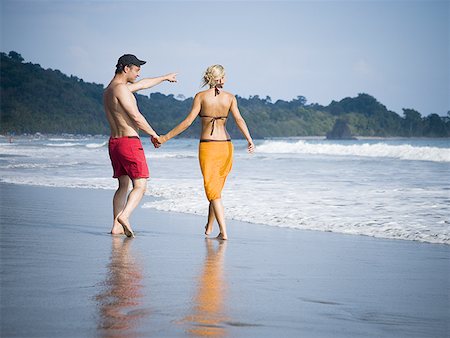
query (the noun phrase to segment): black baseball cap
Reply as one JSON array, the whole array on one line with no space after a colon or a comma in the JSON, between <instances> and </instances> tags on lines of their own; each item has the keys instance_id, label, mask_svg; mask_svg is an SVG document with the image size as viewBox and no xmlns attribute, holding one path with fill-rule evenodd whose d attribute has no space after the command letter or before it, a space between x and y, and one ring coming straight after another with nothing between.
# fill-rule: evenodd
<instances>
[{"instance_id":1,"label":"black baseball cap","mask_svg":"<svg viewBox=\"0 0 450 338\"><path fill-rule=\"evenodd\" d=\"M120 66L124 67L128 65L131 65L140 66L146 63L146 61L139 60L135 55L129 54L123 54L118 60L116 67L120 67Z\"/></svg>"}]
</instances>

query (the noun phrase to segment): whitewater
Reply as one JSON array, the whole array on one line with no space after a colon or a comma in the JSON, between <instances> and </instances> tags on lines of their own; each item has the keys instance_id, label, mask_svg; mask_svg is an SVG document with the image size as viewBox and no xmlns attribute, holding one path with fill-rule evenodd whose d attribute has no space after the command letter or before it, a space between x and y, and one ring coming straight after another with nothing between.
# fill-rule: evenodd
<instances>
[{"instance_id":1,"label":"whitewater","mask_svg":"<svg viewBox=\"0 0 450 338\"><path fill-rule=\"evenodd\" d=\"M247 154L244 140L234 140L235 154L233 169L228 178L223 194L227 218L265 225L296 229L323 231L443 244L450 244L450 215L448 208L450 201L450 139L365 139L350 141L328 141L321 138L257 139L255 154ZM12 144L7 137L0 137L0 181L4 183L76 188L107 189L113 190L116 186L108 157L106 136L40 136L14 137ZM197 157L198 141L191 139L176 139L155 150L148 139L143 140L151 175L148 185L147 198L142 207L166 211L206 215L208 202L205 197Z\"/></svg>"}]
</instances>

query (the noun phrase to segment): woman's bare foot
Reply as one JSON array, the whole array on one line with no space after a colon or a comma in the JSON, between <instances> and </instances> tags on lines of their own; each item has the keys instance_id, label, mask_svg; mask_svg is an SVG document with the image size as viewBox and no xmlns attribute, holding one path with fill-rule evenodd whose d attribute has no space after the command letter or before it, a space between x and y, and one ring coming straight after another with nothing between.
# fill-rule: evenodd
<instances>
[{"instance_id":1,"label":"woman's bare foot","mask_svg":"<svg viewBox=\"0 0 450 338\"><path fill-rule=\"evenodd\" d=\"M127 237L135 237L134 233L128 220L129 219L122 216L119 216L118 218L118 222L122 225L123 229L124 232Z\"/></svg>"},{"instance_id":2,"label":"woman's bare foot","mask_svg":"<svg viewBox=\"0 0 450 338\"><path fill-rule=\"evenodd\" d=\"M205 229L205 235L209 235L211 234L213 225L206 224Z\"/></svg>"},{"instance_id":3,"label":"woman's bare foot","mask_svg":"<svg viewBox=\"0 0 450 338\"><path fill-rule=\"evenodd\" d=\"M219 234L216 238L216 239L221 240L227 240L228 238L226 234L219 233Z\"/></svg>"},{"instance_id":4,"label":"woman's bare foot","mask_svg":"<svg viewBox=\"0 0 450 338\"><path fill-rule=\"evenodd\" d=\"M110 232L110 234L115 235L120 235L124 234L124 231L122 225L116 220Z\"/></svg>"}]
</instances>

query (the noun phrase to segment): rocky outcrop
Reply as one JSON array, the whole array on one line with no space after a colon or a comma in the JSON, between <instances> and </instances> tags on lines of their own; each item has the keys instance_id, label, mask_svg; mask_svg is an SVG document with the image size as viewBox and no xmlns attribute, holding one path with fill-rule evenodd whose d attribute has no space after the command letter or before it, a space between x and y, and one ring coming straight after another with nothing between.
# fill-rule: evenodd
<instances>
[{"instance_id":1,"label":"rocky outcrop","mask_svg":"<svg viewBox=\"0 0 450 338\"><path fill-rule=\"evenodd\" d=\"M356 140L356 138L351 135L351 132L347 122L341 119L337 119L332 129L332 130L327 133L326 138L332 140Z\"/></svg>"}]
</instances>

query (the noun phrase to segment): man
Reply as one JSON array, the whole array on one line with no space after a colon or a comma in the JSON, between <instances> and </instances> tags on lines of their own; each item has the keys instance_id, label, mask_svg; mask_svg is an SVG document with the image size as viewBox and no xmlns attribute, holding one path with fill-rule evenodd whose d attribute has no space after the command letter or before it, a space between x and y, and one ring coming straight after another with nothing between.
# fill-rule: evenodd
<instances>
[{"instance_id":1,"label":"man","mask_svg":"<svg viewBox=\"0 0 450 338\"><path fill-rule=\"evenodd\" d=\"M124 234L128 237L135 237L129 221L130 215L139 203L145 192L149 173L144 152L139 136L139 129L149 135L155 147L160 147L156 140L157 134L139 111L135 97L132 93L136 91L149 88L159 84L164 81L175 82L177 73L171 73L164 76L153 78L146 78L136 82L140 71L140 66L147 63L130 54L125 54L120 57L116 66L115 76L105 90L103 97L104 107L111 131L109 142L109 153L114 173L113 177L118 179L119 186L113 198L113 213L114 219L111 234ZM131 178L133 189L127 194Z\"/></svg>"}]
</instances>

